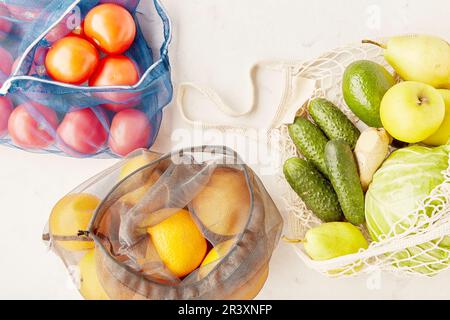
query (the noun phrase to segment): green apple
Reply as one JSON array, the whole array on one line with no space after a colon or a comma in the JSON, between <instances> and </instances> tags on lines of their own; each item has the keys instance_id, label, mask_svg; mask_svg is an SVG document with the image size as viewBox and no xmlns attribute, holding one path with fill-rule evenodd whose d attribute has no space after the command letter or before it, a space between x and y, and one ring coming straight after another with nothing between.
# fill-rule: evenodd
<instances>
[{"instance_id":1,"label":"green apple","mask_svg":"<svg viewBox=\"0 0 450 320\"><path fill-rule=\"evenodd\" d=\"M449 142L450 134L450 90L439 90L444 99L446 110L444 121L436 133L435 133L430 137L423 141L425 143L432 146L438 146L447 144Z\"/></svg>"},{"instance_id":2,"label":"green apple","mask_svg":"<svg viewBox=\"0 0 450 320\"><path fill-rule=\"evenodd\" d=\"M382 100L380 110L380 115L384 128L388 131L391 136L400 141L411 143L415 143L423 141L438 131L443 122L445 115L445 105L443 97L438 90L429 85L420 82L407 81L398 84L389 89Z\"/></svg>"}]
</instances>

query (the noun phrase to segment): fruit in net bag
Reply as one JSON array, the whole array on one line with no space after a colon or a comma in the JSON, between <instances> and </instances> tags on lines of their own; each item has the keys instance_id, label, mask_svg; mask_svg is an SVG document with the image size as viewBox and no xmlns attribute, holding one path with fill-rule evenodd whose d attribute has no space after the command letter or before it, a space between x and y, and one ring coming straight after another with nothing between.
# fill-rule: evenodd
<instances>
[{"instance_id":1,"label":"fruit in net bag","mask_svg":"<svg viewBox=\"0 0 450 320\"><path fill-rule=\"evenodd\" d=\"M439 90L444 99L446 109L445 116L444 120L437 132L423 141L426 144L433 146L438 146L447 144L449 142L450 134L450 90Z\"/></svg>"},{"instance_id":2,"label":"fruit in net bag","mask_svg":"<svg viewBox=\"0 0 450 320\"><path fill-rule=\"evenodd\" d=\"M395 84L394 77L382 66L374 62L366 60L362 60L354 62L347 67L344 73L342 86L344 99L347 105L358 118L370 127L381 128L382 124L379 113L381 101L386 92Z\"/></svg>"},{"instance_id":3,"label":"fruit in net bag","mask_svg":"<svg viewBox=\"0 0 450 320\"><path fill-rule=\"evenodd\" d=\"M12 22L8 19L10 17L10 13L7 7L4 5L0 3L0 40L4 40L9 34L13 26Z\"/></svg>"},{"instance_id":4,"label":"fruit in net bag","mask_svg":"<svg viewBox=\"0 0 450 320\"><path fill-rule=\"evenodd\" d=\"M250 194L246 180L242 171L226 168L217 168L211 176L209 181L202 191L201 190L192 201L193 212L203 225L208 230L219 235L235 235L241 232L244 228L248 220L250 205Z\"/></svg>"},{"instance_id":5,"label":"fruit in net bag","mask_svg":"<svg viewBox=\"0 0 450 320\"><path fill-rule=\"evenodd\" d=\"M2 83L10 76L14 62L14 59L9 51L1 47L0 48L0 84L4 84Z\"/></svg>"},{"instance_id":6,"label":"fruit in net bag","mask_svg":"<svg viewBox=\"0 0 450 320\"><path fill-rule=\"evenodd\" d=\"M389 64L394 68L401 78L407 81L416 81L428 84L436 88L450 88L450 45L444 40L434 36L422 35L409 35L405 36L399 36L390 38L386 44L381 44L371 41L363 41L377 45L385 49L384 55Z\"/></svg>"},{"instance_id":7,"label":"fruit in net bag","mask_svg":"<svg viewBox=\"0 0 450 320\"><path fill-rule=\"evenodd\" d=\"M362 249L367 249L368 245L367 241L358 228L351 224L346 222L332 222L323 224L309 230L306 234L305 239L303 242L305 250L312 259L318 261L323 261L359 252Z\"/></svg>"},{"instance_id":8,"label":"fruit in net bag","mask_svg":"<svg viewBox=\"0 0 450 320\"><path fill-rule=\"evenodd\" d=\"M95 257L95 253L96 249L91 249L86 253L80 261L78 266L80 271L80 285L79 290L83 297L87 300L109 300L109 298L101 284L98 278L97 273L97 269Z\"/></svg>"},{"instance_id":9,"label":"fruit in net bag","mask_svg":"<svg viewBox=\"0 0 450 320\"><path fill-rule=\"evenodd\" d=\"M56 128L58 124L58 119L56 113L50 108L34 102L28 102L17 106L10 115L8 123L8 131L14 143L20 147L30 149L40 149L48 147L54 140L53 132Z\"/></svg>"},{"instance_id":10,"label":"fruit in net bag","mask_svg":"<svg viewBox=\"0 0 450 320\"><path fill-rule=\"evenodd\" d=\"M149 164L153 161L156 160L156 156L147 152L145 152L142 154L126 160L124 165L121 167L118 179L119 181L124 179L125 178L129 175L141 168Z\"/></svg>"},{"instance_id":11,"label":"fruit in net bag","mask_svg":"<svg viewBox=\"0 0 450 320\"><path fill-rule=\"evenodd\" d=\"M112 121L109 140L109 145L112 151L118 155L125 156L137 149L148 147L150 141L151 131L151 127L150 122L147 116L144 112L134 109L129 109L121 111L115 115Z\"/></svg>"},{"instance_id":12,"label":"fruit in net bag","mask_svg":"<svg viewBox=\"0 0 450 320\"><path fill-rule=\"evenodd\" d=\"M152 242L162 261L171 272L176 276L180 278L188 275L200 266L206 254L207 248L207 243L201 232L188 211L175 209L164 209L154 215L164 215L169 210L173 211L171 216L159 223L148 228L147 231L150 236Z\"/></svg>"},{"instance_id":13,"label":"fruit in net bag","mask_svg":"<svg viewBox=\"0 0 450 320\"><path fill-rule=\"evenodd\" d=\"M13 110L13 105L9 98L5 96L0 96L0 138L7 134L8 128L8 121L11 114Z\"/></svg>"},{"instance_id":14,"label":"fruit in net bag","mask_svg":"<svg viewBox=\"0 0 450 320\"><path fill-rule=\"evenodd\" d=\"M57 130L58 137L60 140L60 148L70 154L79 153L85 155L95 154L105 145L108 135L107 129L105 127L109 121L104 113L100 112L100 116L103 116L104 123L99 119L97 114L90 108L71 111L67 113Z\"/></svg>"},{"instance_id":15,"label":"fruit in net bag","mask_svg":"<svg viewBox=\"0 0 450 320\"><path fill-rule=\"evenodd\" d=\"M108 54L115 55L121 54L128 50L134 41L136 34L136 24L131 14L124 8L116 4L109 3L99 5L90 10L86 16L84 24L84 29L86 37L90 39L103 51Z\"/></svg>"},{"instance_id":16,"label":"fruit in net bag","mask_svg":"<svg viewBox=\"0 0 450 320\"><path fill-rule=\"evenodd\" d=\"M383 125L392 137L403 142L412 143L420 142L437 132L443 122L445 115L445 103L443 98L439 91L426 84L417 82L407 81L398 84L391 88L384 96L381 104L380 113Z\"/></svg>"},{"instance_id":17,"label":"fruit in net bag","mask_svg":"<svg viewBox=\"0 0 450 320\"><path fill-rule=\"evenodd\" d=\"M126 56L110 56L104 58L101 60L97 70L89 81L89 86L131 86L136 84L139 80L139 72L134 62ZM138 94L125 92L100 92L95 94L96 96L113 102L102 105L106 108L115 112L134 107L140 102L140 98Z\"/></svg>"},{"instance_id":18,"label":"fruit in net bag","mask_svg":"<svg viewBox=\"0 0 450 320\"><path fill-rule=\"evenodd\" d=\"M50 49L46 57L45 64L48 74L55 80L66 83L73 84L82 84L90 78L96 69L99 62L99 54L96 48L88 41L79 37L70 36L58 40Z\"/></svg>"},{"instance_id":19,"label":"fruit in net bag","mask_svg":"<svg viewBox=\"0 0 450 320\"><path fill-rule=\"evenodd\" d=\"M54 207L51 213L49 221L49 232L52 237L56 237L54 240L61 248L71 251L81 251L94 248L94 241L69 240L59 239L58 237L77 237L80 230L81 231L86 231L95 210L100 203L100 200L96 196L84 193L78 194L70 194L62 198Z\"/></svg>"}]
</instances>

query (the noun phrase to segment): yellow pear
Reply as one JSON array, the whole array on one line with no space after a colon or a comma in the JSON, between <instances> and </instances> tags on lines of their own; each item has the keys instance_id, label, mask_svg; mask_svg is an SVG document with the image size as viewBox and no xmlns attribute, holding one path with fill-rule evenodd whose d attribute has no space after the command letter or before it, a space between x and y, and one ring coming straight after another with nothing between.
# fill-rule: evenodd
<instances>
[{"instance_id":1,"label":"yellow pear","mask_svg":"<svg viewBox=\"0 0 450 320\"><path fill-rule=\"evenodd\" d=\"M371 41L363 41L373 43L385 48L385 58L401 78L407 81L416 81L425 83L437 88L446 88L450 89L450 46L445 40L434 36L422 35L409 35L405 36L398 36L390 38L384 46Z\"/></svg>"}]
</instances>

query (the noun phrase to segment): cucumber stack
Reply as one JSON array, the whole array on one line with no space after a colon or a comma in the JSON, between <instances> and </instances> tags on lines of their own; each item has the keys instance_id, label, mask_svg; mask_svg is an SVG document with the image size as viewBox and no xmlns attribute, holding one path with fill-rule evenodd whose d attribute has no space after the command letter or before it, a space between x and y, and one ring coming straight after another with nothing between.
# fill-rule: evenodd
<instances>
[{"instance_id":1,"label":"cucumber stack","mask_svg":"<svg viewBox=\"0 0 450 320\"><path fill-rule=\"evenodd\" d=\"M359 225L365 222L364 207L364 194L360 181L356 162L352 151L360 135L360 131L352 123L333 103L324 99L316 99L309 102L308 111L315 124L307 119L302 117L296 118L293 124L289 125L289 133L300 154L305 158L294 158L287 160L284 166L284 174L288 182L310 210L318 217L325 222L341 221L345 219L355 225Z\"/></svg>"}]
</instances>

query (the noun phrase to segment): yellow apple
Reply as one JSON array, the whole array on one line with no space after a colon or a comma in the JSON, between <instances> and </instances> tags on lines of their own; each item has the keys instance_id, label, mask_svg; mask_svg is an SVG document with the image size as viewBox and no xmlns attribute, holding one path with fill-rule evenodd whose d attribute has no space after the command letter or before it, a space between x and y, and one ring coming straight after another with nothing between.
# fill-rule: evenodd
<instances>
[{"instance_id":1,"label":"yellow apple","mask_svg":"<svg viewBox=\"0 0 450 320\"><path fill-rule=\"evenodd\" d=\"M400 141L411 143L421 142L432 135L437 132L443 122L445 115L445 105L443 97L438 90L429 85L423 83L411 81L407 81L398 84L389 89L381 101L380 114L383 126L391 136Z\"/></svg>"}]
</instances>

